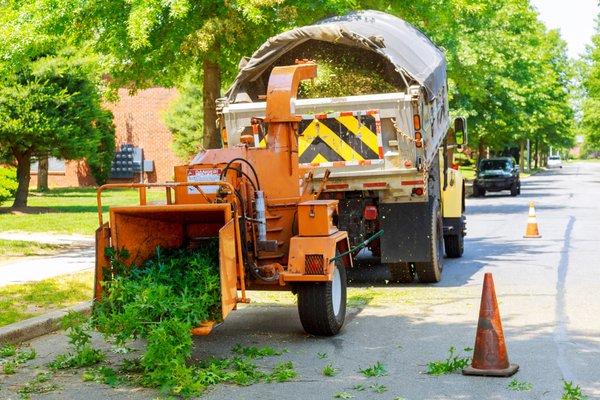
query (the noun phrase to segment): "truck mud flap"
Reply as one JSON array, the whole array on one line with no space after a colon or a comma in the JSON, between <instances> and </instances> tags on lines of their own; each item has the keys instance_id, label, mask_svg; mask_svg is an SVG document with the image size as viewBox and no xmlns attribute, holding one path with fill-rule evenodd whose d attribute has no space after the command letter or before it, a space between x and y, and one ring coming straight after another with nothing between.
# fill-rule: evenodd
<instances>
[{"instance_id":1,"label":"truck mud flap","mask_svg":"<svg viewBox=\"0 0 600 400\"><path fill-rule=\"evenodd\" d=\"M423 203L387 203L379 205L379 220L380 226L384 231L381 241L381 263L409 262L429 262L432 256L430 243L431 231L431 220L433 201Z\"/></svg>"}]
</instances>

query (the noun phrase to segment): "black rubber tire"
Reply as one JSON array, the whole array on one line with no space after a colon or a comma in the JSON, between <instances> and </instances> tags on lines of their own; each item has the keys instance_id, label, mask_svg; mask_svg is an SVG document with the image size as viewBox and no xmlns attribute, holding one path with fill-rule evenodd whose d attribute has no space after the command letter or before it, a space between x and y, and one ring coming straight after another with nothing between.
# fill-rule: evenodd
<instances>
[{"instance_id":1,"label":"black rubber tire","mask_svg":"<svg viewBox=\"0 0 600 400\"><path fill-rule=\"evenodd\" d=\"M415 276L414 269L410 263L406 262L399 262L395 263L388 263L389 271L390 269L391 282L396 283L410 283L414 282Z\"/></svg>"},{"instance_id":2,"label":"black rubber tire","mask_svg":"<svg viewBox=\"0 0 600 400\"><path fill-rule=\"evenodd\" d=\"M429 240L429 244L431 247L432 260L428 262L416 262L414 263L417 279L421 283L435 283L440 281L442 276L443 264L441 259L444 251L443 230L443 224L441 215L441 211L436 200L433 208L431 224L432 234Z\"/></svg>"},{"instance_id":3,"label":"black rubber tire","mask_svg":"<svg viewBox=\"0 0 600 400\"><path fill-rule=\"evenodd\" d=\"M464 236L461 232L457 235L449 235L444 237L444 244L446 256L449 258L458 258L462 257L464 250Z\"/></svg>"},{"instance_id":4,"label":"black rubber tire","mask_svg":"<svg viewBox=\"0 0 600 400\"><path fill-rule=\"evenodd\" d=\"M332 282L301 284L296 286L298 297L298 309L300 320L305 331L310 334L320 336L332 336L337 334L341 329L344 323L346 312L346 271L344 266L342 260L338 260L335 267L339 270L341 282L341 302L339 311L337 315L334 314L332 295Z\"/></svg>"},{"instance_id":5,"label":"black rubber tire","mask_svg":"<svg viewBox=\"0 0 600 400\"><path fill-rule=\"evenodd\" d=\"M479 187L474 185L473 188L473 197L484 197L486 192L485 189Z\"/></svg>"},{"instance_id":6,"label":"black rubber tire","mask_svg":"<svg viewBox=\"0 0 600 400\"><path fill-rule=\"evenodd\" d=\"M514 197L518 195L519 193L519 188L517 183L516 183L512 185L510 189L510 195Z\"/></svg>"}]
</instances>

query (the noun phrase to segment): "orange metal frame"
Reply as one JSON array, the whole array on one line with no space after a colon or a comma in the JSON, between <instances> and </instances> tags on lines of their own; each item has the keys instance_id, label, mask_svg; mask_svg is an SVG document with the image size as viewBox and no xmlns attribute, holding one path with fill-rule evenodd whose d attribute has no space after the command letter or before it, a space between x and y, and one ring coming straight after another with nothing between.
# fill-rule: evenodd
<instances>
[{"instance_id":1,"label":"orange metal frame","mask_svg":"<svg viewBox=\"0 0 600 400\"><path fill-rule=\"evenodd\" d=\"M103 222L102 192L109 189L127 188L139 190L139 205L113 208L118 211L135 211L137 215L150 214L156 214L162 212L192 212L228 208L230 203L174 204L172 200L171 190L180 187L194 187L203 194L201 186L220 186L228 189L233 194L234 188L229 182L221 181L211 181L209 182L171 182L158 184L146 183L116 184L107 184L100 186L97 190L97 199L99 228L96 233L96 274L94 294L95 299L100 298L102 293L101 283L103 276L103 268L108 264L103 254L104 248L108 246L113 238L108 223ZM241 295L237 302L247 303L244 266L241 254L241 240L239 228L239 224L235 223L234 230L236 251L238 255L237 260L237 269L239 288ZM165 188L166 198L166 205L147 205L146 192L147 188L161 188ZM237 211L232 211L228 219L238 220Z\"/></svg>"}]
</instances>

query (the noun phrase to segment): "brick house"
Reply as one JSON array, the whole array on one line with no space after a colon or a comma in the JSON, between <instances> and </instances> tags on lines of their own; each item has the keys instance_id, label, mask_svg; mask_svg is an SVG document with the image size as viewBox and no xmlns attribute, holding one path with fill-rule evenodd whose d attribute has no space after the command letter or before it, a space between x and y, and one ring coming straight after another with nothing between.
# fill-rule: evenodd
<instances>
[{"instance_id":1,"label":"brick house","mask_svg":"<svg viewBox=\"0 0 600 400\"><path fill-rule=\"evenodd\" d=\"M173 179L173 167L186 162L175 155L172 149L172 135L163 122L163 114L171 102L177 95L176 89L160 88L152 88L139 91L133 96L129 94L127 89L118 90L119 98L117 102L107 104L107 108L113 112L116 131L116 138L117 150L125 143L142 149L145 160L151 161L154 171L145 173L144 178L146 182L162 182ZM85 161L81 160L66 161L51 159L49 163L48 183L50 187L65 187L92 186L96 183ZM35 187L37 183L37 165L32 165L32 172L31 187ZM140 181L140 173L136 173L133 179L110 180L115 182Z\"/></svg>"}]
</instances>

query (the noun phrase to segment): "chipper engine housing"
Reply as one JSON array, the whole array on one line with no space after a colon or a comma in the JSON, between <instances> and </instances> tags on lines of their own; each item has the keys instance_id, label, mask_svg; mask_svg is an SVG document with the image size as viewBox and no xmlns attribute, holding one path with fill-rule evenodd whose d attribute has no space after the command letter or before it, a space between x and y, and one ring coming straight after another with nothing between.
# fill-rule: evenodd
<instances>
[{"instance_id":1,"label":"chipper engine housing","mask_svg":"<svg viewBox=\"0 0 600 400\"><path fill-rule=\"evenodd\" d=\"M309 185L310 172L298 162L297 124L301 117L293 113L293 106L300 80L316 77L315 63L306 62L295 65L273 68L268 84L266 116L254 126L268 126L267 147L253 146L253 136L245 138L235 148L203 150L189 165L175 167L175 182L160 184L109 184L98 188L98 206L100 226L96 234L96 300L103 295L103 272L110 267L104 248L127 249L129 254L128 264L138 265L152 255L157 247L168 248L192 247L197 243L209 238L219 237L219 264L221 283L222 320L241 302L247 302L246 290L292 290L297 293L300 318L305 330L312 334L334 335L342 328L346 306L346 281L345 268L352 266L347 233L336 227L337 200L315 200L318 196ZM138 188L140 195L140 205L110 207L108 223L102 220L101 192L116 187ZM166 204L146 204L146 190L150 187L165 188ZM192 332L196 334L208 334L216 321L206 321Z\"/></svg>"}]
</instances>

